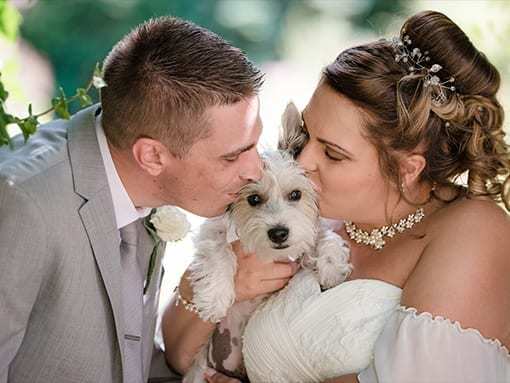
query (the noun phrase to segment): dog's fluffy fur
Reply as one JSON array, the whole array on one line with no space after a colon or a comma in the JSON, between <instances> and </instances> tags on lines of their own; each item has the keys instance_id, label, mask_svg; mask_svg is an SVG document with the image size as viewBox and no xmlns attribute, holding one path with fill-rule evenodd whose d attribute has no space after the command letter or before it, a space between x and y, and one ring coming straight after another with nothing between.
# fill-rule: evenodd
<instances>
[{"instance_id":1,"label":"dog's fluffy fur","mask_svg":"<svg viewBox=\"0 0 510 383\"><path fill-rule=\"evenodd\" d=\"M204 382L203 374L209 366L219 371L241 379L246 376L242 363L241 346L242 334L250 315L264 297L235 304L234 278L237 270L237 259L229 243L229 232L236 233L245 252L255 253L260 258L269 261L298 260L302 267L315 270L322 288L331 288L342 282L351 270L348 260L349 252L344 240L320 223L316 196L311 183L294 159L306 142L306 138L300 124L301 119L296 107L291 103L287 108L282 119L283 133L280 138L279 147L284 150L268 152L263 155L264 168L262 178L258 181L247 185L241 190L238 198L223 217L207 220L202 226L195 240L196 252L191 268L190 278L194 293L193 301L199 309L201 319L217 322L221 320L209 342L198 355L193 365L184 378L184 382Z\"/></svg>"}]
</instances>

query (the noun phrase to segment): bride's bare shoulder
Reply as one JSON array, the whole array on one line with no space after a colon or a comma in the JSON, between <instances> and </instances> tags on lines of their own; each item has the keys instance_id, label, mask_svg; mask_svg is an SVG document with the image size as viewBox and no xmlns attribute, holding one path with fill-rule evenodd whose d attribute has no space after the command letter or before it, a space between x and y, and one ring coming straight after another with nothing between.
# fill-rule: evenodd
<instances>
[{"instance_id":1,"label":"bride's bare shoulder","mask_svg":"<svg viewBox=\"0 0 510 383\"><path fill-rule=\"evenodd\" d=\"M436 212L431 218L431 238L421 258L420 263L427 262L432 266L444 268L450 266L460 268L469 266L480 267L482 263L487 263L489 259L507 262L510 268L510 215L500 206L492 200L480 199L469 199L464 199L447 204Z\"/></svg>"},{"instance_id":2,"label":"bride's bare shoulder","mask_svg":"<svg viewBox=\"0 0 510 383\"><path fill-rule=\"evenodd\" d=\"M472 199L465 198L447 204L435 214L434 221L434 225L437 231L445 236L450 235L454 235L458 237L463 237L472 235L478 233L482 235L488 231L494 232L493 234L506 232L508 238L510 234L510 215L500 206L492 200L484 199Z\"/></svg>"},{"instance_id":3,"label":"bride's bare shoulder","mask_svg":"<svg viewBox=\"0 0 510 383\"><path fill-rule=\"evenodd\" d=\"M487 200L464 199L447 205L441 209L431 218L434 222L431 228L431 238L412 273L405 284L402 300L404 305L415 307L420 311L425 311L459 321L462 325L480 330L485 336L498 338L506 344L510 345L510 325L507 320L510 315L510 302L507 297L510 286L510 279L506 276L510 275L510 219L507 213L495 203Z\"/></svg>"}]
</instances>

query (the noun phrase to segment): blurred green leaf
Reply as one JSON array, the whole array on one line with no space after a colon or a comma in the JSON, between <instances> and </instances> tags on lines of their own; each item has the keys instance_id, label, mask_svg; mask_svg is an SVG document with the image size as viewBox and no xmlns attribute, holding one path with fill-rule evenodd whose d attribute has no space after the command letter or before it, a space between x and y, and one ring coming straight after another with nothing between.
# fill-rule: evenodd
<instances>
[{"instance_id":1,"label":"blurred green leaf","mask_svg":"<svg viewBox=\"0 0 510 383\"><path fill-rule=\"evenodd\" d=\"M36 130L39 123L38 122L37 118L33 116L27 118L22 120L18 120L17 125L21 128L24 138L25 142L28 140L29 136L33 134Z\"/></svg>"},{"instance_id":2,"label":"blurred green leaf","mask_svg":"<svg viewBox=\"0 0 510 383\"><path fill-rule=\"evenodd\" d=\"M0 35L11 41L15 40L22 18L20 14L17 10L9 1L5 0L0 0Z\"/></svg>"},{"instance_id":3,"label":"blurred green leaf","mask_svg":"<svg viewBox=\"0 0 510 383\"><path fill-rule=\"evenodd\" d=\"M98 77L103 77L103 72L101 64L98 62L96 62L95 68L93 74L93 76Z\"/></svg>"},{"instance_id":4,"label":"blurred green leaf","mask_svg":"<svg viewBox=\"0 0 510 383\"><path fill-rule=\"evenodd\" d=\"M7 145L11 144L9 135L6 128L8 124L8 119L6 118L7 116L4 111L2 106L1 108L0 106L0 146Z\"/></svg>"},{"instance_id":5,"label":"blurred green leaf","mask_svg":"<svg viewBox=\"0 0 510 383\"><path fill-rule=\"evenodd\" d=\"M52 99L52 105L58 117L65 119L70 119L70 113L68 109L68 106L65 100L66 99L64 99L60 97L57 97Z\"/></svg>"},{"instance_id":6,"label":"blurred green leaf","mask_svg":"<svg viewBox=\"0 0 510 383\"><path fill-rule=\"evenodd\" d=\"M78 88L77 91L77 96L81 107L85 107L91 105L92 103L92 99L88 94L86 89L82 88Z\"/></svg>"},{"instance_id":7,"label":"blurred green leaf","mask_svg":"<svg viewBox=\"0 0 510 383\"><path fill-rule=\"evenodd\" d=\"M51 106L52 104L54 109L55 107L55 112L59 117L65 119L63 120L68 120L71 118L71 114L69 113L69 109L67 105L67 102L61 97L55 97L55 98L51 100Z\"/></svg>"},{"instance_id":8,"label":"blurred green leaf","mask_svg":"<svg viewBox=\"0 0 510 383\"><path fill-rule=\"evenodd\" d=\"M5 89L3 84L1 80L1 72L0 75L0 101L5 102L9 94Z\"/></svg>"},{"instance_id":9,"label":"blurred green leaf","mask_svg":"<svg viewBox=\"0 0 510 383\"><path fill-rule=\"evenodd\" d=\"M64 91L62 87L59 88L61 95L61 96L53 98L52 101L52 105L58 117L65 119L70 119L71 116L68 107L68 105Z\"/></svg>"},{"instance_id":10,"label":"blurred green leaf","mask_svg":"<svg viewBox=\"0 0 510 383\"><path fill-rule=\"evenodd\" d=\"M15 117L7 113L4 109L3 105L0 105L0 120L7 125L11 123L17 122L16 121Z\"/></svg>"}]
</instances>

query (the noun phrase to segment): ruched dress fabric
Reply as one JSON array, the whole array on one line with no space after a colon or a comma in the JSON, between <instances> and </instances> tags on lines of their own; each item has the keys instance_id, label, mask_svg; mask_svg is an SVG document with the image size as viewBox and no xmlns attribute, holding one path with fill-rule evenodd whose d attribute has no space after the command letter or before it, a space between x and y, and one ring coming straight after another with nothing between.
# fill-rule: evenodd
<instances>
[{"instance_id":1,"label":"ruched dress fabric","mask_svg":"<svg viewBox=\"0 0 510 383\"><path fill-rule=\"evenodd\" d=\"M312 272L304 270L296 274L286 287L256 310L245 330L243 345L243 355L250 382L321 382L328 378L361 371L369 365L373 354L374 344L388 320L398 307L401 295L401 289L388 283L377 280L361 279L344 282L334 288L322 292L315 276Z\"/></svg>"},{"instance_id":2,"label":"ruched dress fabric","mask_svg":"<svg viewBox=\"0 0 510 383\"><path fill-rule=\"evenodd\" d=\"M402 290L398 287L383 281L371 279L361 279L348 281L322 293L314 274L308 271L300 271L281 292L273 296L254 313L245 330L243 346L244 361L251 382L321 382L330 378L356 373L360 383L510 383L510 355L506 347L498 341L485 338L475 329L465 329L457 322L427 313L419 313L413 308L406 308L400 305Z\"/></svg>"}]
</instances>

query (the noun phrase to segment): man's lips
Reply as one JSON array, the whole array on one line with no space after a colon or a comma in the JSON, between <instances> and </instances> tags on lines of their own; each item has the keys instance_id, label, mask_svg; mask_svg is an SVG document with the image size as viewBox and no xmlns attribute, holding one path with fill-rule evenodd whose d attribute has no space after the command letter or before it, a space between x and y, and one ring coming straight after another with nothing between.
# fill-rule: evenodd
<instances>
[{"instance_id":1,"label":"man's lips","mask_svg":"<svg viewBox=\"0 0 510 383\"><path fill-rule=\"evenodd\" d=\"M231 201L232 202L236 201L238 199L239 195L239 193L237 192L235 193L227 193L227 195Z\"/></svg>"}]
</instances>

